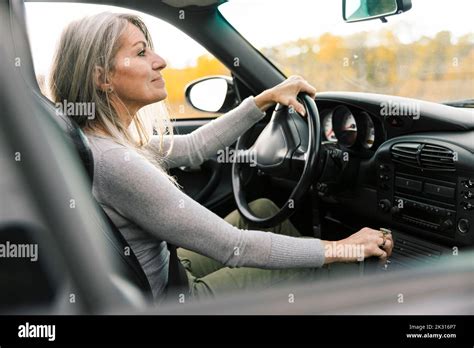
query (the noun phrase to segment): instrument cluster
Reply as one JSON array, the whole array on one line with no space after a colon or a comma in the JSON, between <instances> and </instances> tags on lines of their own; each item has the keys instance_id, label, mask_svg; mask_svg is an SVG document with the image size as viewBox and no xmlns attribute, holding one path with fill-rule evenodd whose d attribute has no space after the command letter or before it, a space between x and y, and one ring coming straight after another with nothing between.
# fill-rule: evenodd
<instances>
[{"instance_id":1,"label":"instrument cluster","mask_svg":"<svg viewBox=\"0 0 474 348\"><path fill-rule=\"evenodd\" d=\"M377 139L376 134L376 128L373 117L368 113L364 111L353 111L344 105L337 105L336 107L322 110L321 115L323 135L323 140L333 143L337 143L344 148L355 148L359 147L366 150L373 149Z\"/></svg>"}]
</instances>

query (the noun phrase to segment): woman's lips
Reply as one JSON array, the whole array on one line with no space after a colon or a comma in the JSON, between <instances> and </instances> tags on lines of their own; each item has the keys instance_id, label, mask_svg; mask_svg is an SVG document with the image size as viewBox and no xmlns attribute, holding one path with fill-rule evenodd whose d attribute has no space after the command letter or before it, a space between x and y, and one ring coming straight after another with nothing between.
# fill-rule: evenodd
<instances>
[{"instance_id":1,"label":"woman's lips","mask_svg":"<svg viewBox=\"0 0 474 348\"><path fill-rule=\"evenodd\" d=\"M164 84L164 79L162 77L158 77L158 78L152 80L151 82L156 82L162 84Z\"/></svg>"}]
</instances>

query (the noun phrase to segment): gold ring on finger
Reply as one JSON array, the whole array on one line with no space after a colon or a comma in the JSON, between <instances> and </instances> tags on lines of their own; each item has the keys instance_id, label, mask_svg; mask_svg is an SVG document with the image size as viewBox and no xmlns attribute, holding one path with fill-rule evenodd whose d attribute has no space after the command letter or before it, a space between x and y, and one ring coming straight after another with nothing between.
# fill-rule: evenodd
<instances>
[{"instance_id":1,"label":"gold ring on finger","mask_svg":"<svg viewBox=\"0 0 474 348\"><path fill-rule=\"evenodd\" d=\"M383 243L379 246L382 248L384 248L386 243L387 239L385 235L383 235Z\"/></svg>"},{"instance_id":2,"label":"gold ring on finger","mask_svg":"<svg viewBox=\"0 0 474 348\"><path fill-rule=\"evenodd\" d=\"M384 228L380 228L380 230L384 236L385 236L392 233L391 230Z\"/></svg>"}]
</instances>

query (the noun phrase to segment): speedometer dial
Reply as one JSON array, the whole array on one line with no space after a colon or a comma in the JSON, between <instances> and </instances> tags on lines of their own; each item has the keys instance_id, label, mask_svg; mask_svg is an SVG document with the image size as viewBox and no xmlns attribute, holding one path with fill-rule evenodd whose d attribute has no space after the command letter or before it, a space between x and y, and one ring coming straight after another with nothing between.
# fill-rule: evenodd
<instances>
[{"instance_id":1,"label":"speedometer dial","mask_svg":"<svg viewBox=\"0 0 474 348\"><path fill-rule=\"evenodd\" d=\"M322 122L324 133L325 139L328 141L333 142L337 142L337 139L333 129L332 118L332 112L330 111L326 111L328 112L323 112L323 118Z\"/></svg>"},{"instance_id":2,"label":"speedometer dial","mask_svg":"<svg viewBox=\"0 0 474 348\"><path fill-rule=\"evenodd\" d=\"M364 125L364 130L363 135L361 140L362 142L362 146L367 149L371 149L374 144L375 140L375 129L374 124L369 114L365 112L363 112L359 115L361 115Z\"/></svg>"},{"instance_id":3,"label":"speedometer dial","mask_svg":"<svg viewBox=\"0 0 474 348\"><path fill-rule=\"evenodd\" d=\"M338 140L339 144L346 147L350 147L354 145L357 139L357 125L356 120L350 109L344 106L339 106L334 110L332 119L335 135Z\"/></svg>"}]
</instances>

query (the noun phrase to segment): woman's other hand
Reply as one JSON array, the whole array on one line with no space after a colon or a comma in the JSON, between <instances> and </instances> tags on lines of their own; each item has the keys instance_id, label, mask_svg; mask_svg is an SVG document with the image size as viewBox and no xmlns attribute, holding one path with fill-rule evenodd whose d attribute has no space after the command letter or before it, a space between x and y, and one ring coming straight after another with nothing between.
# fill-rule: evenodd
<instances>
[{"instance_id":1,"label":"woman's other hand","mask_svg":"<svg viewBox=\"0 0 474 348\"><path fill-rule=\"evenodd\" d=\"M325 249L326 263L341 262L351 262L362 261L366 258L371 257L377 257L383 260L387 259L391 255L393 247L393 239L391 233L385 233L379 230L372 229L366 227L346 238L339 241L323 241Z\"/></svg>"}]
</instances>

